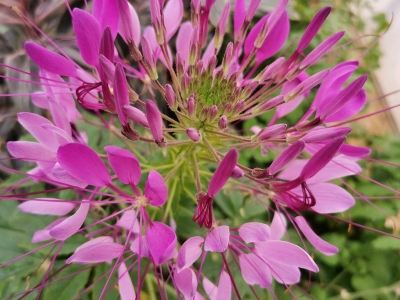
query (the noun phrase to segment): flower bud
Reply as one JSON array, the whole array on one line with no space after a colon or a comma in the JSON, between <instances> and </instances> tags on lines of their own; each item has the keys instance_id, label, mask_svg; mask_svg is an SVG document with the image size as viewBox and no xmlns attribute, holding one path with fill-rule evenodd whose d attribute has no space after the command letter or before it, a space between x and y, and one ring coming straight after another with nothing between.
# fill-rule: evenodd
<instances>
[{"instance_id":1,"label":"flower bud","mask_svg":"<svg viewBox=\"0 0 400 300\"><path fill-rule=\"evenodd\" d=\"M187 130L186 128L186 133L191 140L195 142L198 142L201 138L200 134L196 129L192 128L188 128Z\"/></svg>"}]
</instances>

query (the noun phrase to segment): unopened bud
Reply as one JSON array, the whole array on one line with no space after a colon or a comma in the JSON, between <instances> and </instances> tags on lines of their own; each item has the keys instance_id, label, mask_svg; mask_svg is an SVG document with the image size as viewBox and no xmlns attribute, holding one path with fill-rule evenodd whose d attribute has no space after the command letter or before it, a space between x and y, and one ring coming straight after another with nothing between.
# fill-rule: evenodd
<instances>
[{"instance_id":1,"label":"unopened bud","mask_svg":"<svg viewBox=\"0 0 400 300\"><path fill-rule=\"evenodd\" d=\"M167 84L165 86L165 98L170 108L173 109L175 104L175 93L171 85Z\"/></svg>"},{"instance_id":2,"label":"unopened bud","mask_svg":"<svg viewBox=\"0 0 400 300\"><path fill-rule=\"evenodd\" d=\"M153 52L150 44L148 40L145 36L143 36L141 46L142 44L142 51L146 62L149 68L149 77L154 81L158 79L158 74L156 68Z\"/></svg>"},{"instance_id":3,"label":"unopened bud","mask_svg":"<svg viewBox=\"0 0 400 300\"><path fill-rule=\"evenodd\" d=\"M200 133L194 128L188 128L187 130L186 128L186 133L188 136L192 141L197 142L201 139Z\"/></svg>"},{"instance_id":4,"label":"unopened bud","mask_svg":"<svg viewBox=\"0 0 400 300\"><path fill-rule=\"evenodd\" d=\"M218 127L222 130L226 128L228 123L228 121L226 117L227 116L221 116L218 123Z\"/></svg>"},{"instance_id":5,"label":"unopened bud","mask_svg":"<svg viewBox=\"0 0 400 300\"><path fill-rule=\"evenodd\" d=\"M237 166L236 165L231 175L231 177L236 179L240 178L244 176L244 171Z\"/></svg>"},{"instance_id":6,"label":"unopened bud","mask_svg":"<svg viewBox=\"0 0 400 300\"><path fill-rule=\"evenodd\" d=\"M188 98L187 103L188 113L191 118L194 114L195 110L196 107L195 106L195 100L193 96L192 95Z\"/></svg>"}]
</instances>

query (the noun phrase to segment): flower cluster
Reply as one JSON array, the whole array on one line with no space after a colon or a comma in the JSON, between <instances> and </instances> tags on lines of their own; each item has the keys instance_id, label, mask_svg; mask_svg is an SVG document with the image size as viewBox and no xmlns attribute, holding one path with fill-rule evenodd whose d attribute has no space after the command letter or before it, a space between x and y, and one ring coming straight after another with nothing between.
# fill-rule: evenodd
<instances>
[{"instance_id":1,"label":"flower cluster","mask_svg":"<svg viewBox=\"0 0 400 300\"><path fill-rule=\"evenodd\" d=\"M331 11L330 7L322 8L312 20L292 53L272 60L287 40L290 28L286 0L280 0L275 8L252 25L259 1L236 0L234 7L228 2L224 7L215 30L209 26L209 15L215 0L191 0L190 20L183 20L184 10L182 0L149 0L152 25L142 29L137 12L126 0L108 1L94 1L91 12L77 8L70 10L78 49L85 64L81 66L51 39L25 43L26 53L39 68L38 77L43 90L32 94L32 103L50 112L48 119L33 113L18 113L18 122L37 140L8 142L7 148L12 157L33 162L37 165L26 175L32 180L72 191L76 200L49 198L28 198L18 207L22 212L62 217L33 234L32 243L51 241L62 246L74 235L83 235L87 240L66 260L66 264L113 264L99 298L117 283L121 299L139 299L141 293L150 293L143 280L153 272L154 285L163 299L174 289L177 298L192 299L230 299L233 294L241 300L240 284L246 283L257 297L254 285L270 290L273 279L287 286L300 282L300 268L318 273L317 265L305 250L291 242L287 230L287 219L321 253L333 256L339 249L319 238L302 215L303 211L325 214L345 211L355 204L353 195L331 181L361 172L357 160L369 154L369 149L346 144L346 136L352 129L333 125L357 114L367 101L363 86L368 76L363 75L346 84L358 65L357 61L349 61L311 75L308 69L336 45L345 33L337 32L310 51L310 44ZM215 200L229 190L238 191L265 209L262 223L244 216L239 224L215 211ZM274 157L269 165L245 165L240 161L241 152L259 150ZM285 123L285 116L297 108L317 85L316 95L304 116L293 124ZM253 127L251 132L239 130L237 123L271 113L270 122L263 127ZM96 146L97 137L86 134L82 122L97 126L98 132L109 132L107 147ZM209 252L220 254L217 276L206 274ZM197 223L199 231L183 234L186 222ZM119 34L132 57L125 57L116 40ZM41 283L31 290L40 293L46 287L47 272ZM132 88L132 78L141 85L142 91ZM117 270L117 282L113 283L112 274ZM148 173L146 181L142 181L142 172ZM86 118L87 110L92 112L92 118ZM233 270L240 271L241 277L234 275ZM267 222L268 210L273 217ZM229 31L231 14L233 29Z\"/></svg>"}]
</instances>

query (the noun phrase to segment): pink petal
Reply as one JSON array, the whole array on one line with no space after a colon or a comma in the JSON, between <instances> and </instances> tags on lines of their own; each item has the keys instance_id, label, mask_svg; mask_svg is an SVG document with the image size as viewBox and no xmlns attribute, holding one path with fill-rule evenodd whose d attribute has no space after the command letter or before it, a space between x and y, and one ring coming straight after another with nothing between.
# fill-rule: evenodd
<instances>
[{"instance_id":1,"label":"pink petal","mask_svg":"<svg viewBox=\"0 0 400 300\"><path fill-rule=\"evenodd\" d=\"M217 296L218 290L217 286L215 285L209 280L204 276L203 279L203 287L207 295L210 299L211 300L218 300Z\"/></svg>"},{"instance_id":2,"label":"pink petal","mask_svg":"<svg viewBox=\"0 0 400 300\"><path fill-rule=\"evenodd\" d=\"M164 263L168 258L174 250L176 245L177 239L176 235L171 228L164 224L159 222L153 222L150 227L146 228L146 238L149 250L154 261L157 265Z\"/></svg>"},{"instance_id":3,"label":"pink petal","mask_svg":"<svg viewBox=\"0 0 400 300\"><path fill-rule=\"evenodd\" d=\"M205 251L218 252L224 252L228 247L230 234L228 226L219 226L215 228L206 236L204 244L204 249Z\"/></svg>"},{"instance_id":4,"label":"pink petal","mask_svg":"<svg viewBox=\"0 0 400 300\"><path fill-rule=\"evenodd\" d=\"M217 168L211 179L209 184L208 193L211 198L214 198L217 193L221 190L226 183L230 177L237 163L238 157L238 151L235 149L231 149L225 156L220 163Z\"/></svg>"},{"instance_id":5,"label":"pink petal","mask_svg":"<svg viewBox=\"0 0 400 300\"><path fill-rule=\"evenodd\" d=\"M149 125L145 114L140 110L132 106L128 105L124 105L122 108L122 111L126 114L128 118L142 125L142 126L149 127Z\"/></svg>"},{"instance_id":6,"label":"pink petal","mask_svg":"<svg viewBox=\"0 0 400 300\"><path fill-rule=\"evenodd\" d=\"M286 219L283 213L277 212L275 212L273 219L270 225L270 239L273 240L280 240L283 236L286 231L287 224Z\"/></svg>"},{"instance_id":7,"label":"pink petal","mask_svg":"<svg viewBox=\"0 0 400 300\"><path fill-rule=\"evenodd\" d=\"M93 2L93 13L92 11L94 17L98 22L100 26L100 30L103 31L108 26L110 27L112 34L113 38L115 38L117 33L119 21L119 15L118 6L115 0L97 0Z\"/></svg>"},{"instance_id":8,"label":"pink petal","mask_svg":"<svg viewBox=\"0 0 400 300\"><path fill-rule=\"evenodd\" d=\"M26 51L28 55L39 67L44 69L52 73L63 76L74 77L76 76L76 71L75 64L70 60L58 54L36 44L31 42L26 42L24 45Z\"/></svg>"},{"instance_id":9,"label":"pink petal","mask_svg":"<svg viewBox=\"0 0 400 300\"><path fill-rule=\"evenodd\" d=\"M57 181L64 184L72 186L80 187L81 188L85 188L88 184L81 181L70 175L65 169L61 167L59 163L56 163L52 169L51 170L51 174L47 174L47 176L52 177L50 176L54 177L55 181Z\"/></svg>"},{"instance_id":10,"label":"pink petal","mask_svg":"<svg viewBox=\"0 0 400 300\"><path fill-rule=\"evenodd\" d=\"M75 208L75 204L73 203L64 201L59 199L51 198L36 198L36 200L30 200L24 202L18 206L19 210L28 213L44 215L51 215L62 216L67 214Z\"/></svg>"},{"instance_id":11,"label":"pink petal","mask_svg":"<svg viewBox=\"0 0 400 300\"><path fill-rule=\"evenodd\" d=\"M118 270L118 288L120 296L122 300L128 300L135 299L136 295L134 289L129 273L126 267L125 263L122 262L119 267Z\"/></svg>"},{"instance_id":12,"label":"pink petal","mask_svg":"<svg viewBox=\"0 0 400 300\"><path fill-rule=\"evenodd\" d=\"M71 216L50 230L50 235L58 240L65 240L67 239L77 232L84 222L88 213L90 205L87 201L81 201L83 202L80 206L76 213Z\"/></svg>"},{"instance_id":13,"label":"pink petal","mask_svg":"<svg viewBox=\"0 0 400 300\"><path fill-rule=\"evenodd\" d=\"M256 250L257 254L264 259L268 261L272 261L278 263L286 265L290 265L310 270L314 272L318 272L318 267L312 259L303 249L298 246L288 242L273 240L262 242L256 244Z\"/></svg>"},{"instance_id":14,"label":"pink petal","mask_svg":"<svg viewBox=\"0 0 400 300\"><path fill-rule=\"evenodd\" d=\"M234 16L234 33L236 37L236 35L241 27L245 19L246 11L246 1L244 0L237 0L235 1Z\"/></svg>"},{"instance_id":15,"label":"pink petal","mask_svg":"<svg viewBox=\"0 0 400 300\"><path fill-rule=\"evenodd\" d=\"M85 243L78 247L77 248L75 252L77 252L84 249L89 248L95 245L102 244L112 244L113 242L113 238L109 236L101 236L88 241L88 242Z\"/></svg>"},{"instance_id":16,"label":"pink petal","mask_svg":"<svg viewBox=\"0 0 400 300\"><path fill-rule=\"evenodd\" d=\"M97 67L98 64L99 50L101 38L101 32L100 25L96 19L89 13L78 8L74 8L72 15L72 20L77 43L82 57L87 64Z\"/></svg>"},{"instance_id":17,"label":"pink petal","mask_svg":"<svg viewBox=\"0 0 400 300\"><path fill-rule=\"evenodd\" d=\"M319 251L324 254L329 256L332 255L336 254L338 252L338 248L332 245L325 241L321 238L314 232L306 221L304 217L300 216L296 216L294 220L304 235L311 244Z\"/></svg>"},{"instance_id":18,"label":"pink petal","mask_svg":"<svg viewBox=\"0 0 400 300\"><path fill-rule=\"evenodd\" d=\"M150 257L150 254L145 236L140 237L142 238L137 237L132 243L130 249L132 252L140 256L141 257L146 257L146 258ZM140 249L140 254L139 252Z\"/></svg>"},{"instance_id":19,"label":"pink petal","mask_svg":"<svg viewBox=\"0 0 400 300\"><path fill-rule=\"evenodd\" d=\"M99 244L92 245L76 251L74 254L67 259L66 263L69 264L73 262L79 264L97 263L110 261L115 258L119 257L124 251L124 246L116 243L97 243Z\"/></svg>"},{"instance_id":20,"label":"pink petal","mask_svg":"<svg viewBox=\"0 0 400 300\"><path fill-rule=\"evenodd\" d=\"M56 226L57 225L61 223L68 218L60 218L48 225L45 229L36 231L33 236L32 239L32 243L36 243L48 240L53 238L50 234L50 230Z\"/></svg>"},{"instance_id":21,"label":"pink petal","mask_svg":"<svg viewBox=\"0 0 400 300\"><path fill-rule=\"evenodd\" d=\"M192 36L193 29L191 24L192 23L188 21L183 23L182 23L179 30L176 41L176 51L181 53L181 55L183 59L186 63L185 64L185 71L188 66L189 53L189 49L190 43L188 43L188 37Z\"/></svg>"},{"instance_id":22,"label":"pink petal","mask_svg":"<svg viewBox=\"0 0 400 300\"><path fill-rule=\"evenodd\" d=\"M55 125L51 121L39 115L27 112L17 113L18 118L18 122L27 130L33 135L37 141L55 152L58 148L59 145L53 135L47 130L43 128L43 125Z\"/></svg>"},{"instance_id":23,"label":"pink petal","mask_svg":"<svg viewBox=\"0 0 400 300\"><path fill-rule=\"evenodd\" d=\"M280 283L288 285L289 284L294 284L299 282L301 278L301 273L299 268L294 266L282 264L270 261L268 264L273 277Z\"/></svg>"},{"instance_id":24,"label":"pink petal","mask_svg":"<svg viewBox=\"0 0 400 300\"><path fill-rule=\"evenodd\" d=\"M68 143L72 143L74 142L71 136L66 132L62 129L52 124L48 124L46 125L42 125L42 127L46 130L51 132L54 133L54 139L55 141L58 145L55 151L58 150L58 146L63 145Z\"/></svg>"},{"instance_id":25,"label":"pink petal","mask_svg":"<svg viewBox=\"0 0 400 300\"><path fill-rule=\"evenodd\" d=\"M240 270L242 275L245 282L251 285L259 284L261 288L266 288L270 287L272 280L271 272L269 268L257 255L251 253L249 254L245 254L239 255L239 260Z\"/></svg>"},{"instance_id":26,"label":"pink petal","mask_svg":"<svg viewBox=\"0 0 400 300\"><path fill-rule=\"evenodd\" d=\"M175 271L174 274L174 280L176 285L179 290L183 295L185 300L188 299L188 300L193 299L197 289L197 280L196 275L192 269L185 269L180 272Z\"/></svg>"},{"instance_id":27,"label":"pink petal","mask_svg":"<svg viewBox=\"0 0 400 300\"><path fill-rule=\"evenodd\" d=\"M231 299L232 287L231 279L229 275L224 271L221 272L223 273L221 273L218 285L218 289L216 299Z\"/></svg>"},{"instance_id":28,"label":"pink petal","mask_svg":"<svg viewBox=\"0 0 400 300\"><path fill-rule=\"evenodd\" d=\"M122 216L117 222L115 225L125 229L127 230L131 230L132 232L133 233L138 234L140 231L140 227L139 222L137 219L137 214L136 212L132 210L127 210L129 211L124 212Z\"/></svg>"},{"instance_id":29,"label":"pink petal","mask_svg":"<svg viewBox=\"0 0 400 300\"><path fill-rule=\"evenodd\" d=\"M14 142L7 142L7 148L10 154L14 157L24 160L40 161L55 162L55 153L46 147L41 144L35 142L19 141Z\"/></svg>"},{"instance_id":30,"label":"pink petal","mask_svg":"<svg viewBox=\"0 0 400 300\"><path fill-rule=\"evenodd\" d=\"M177 260L177 271L179 272L182 270L187 268L193 264L200 256L202 252L202 251L201 247L204 242L204 238L197 236L190 238L184 242L179 250Z\"/></svg>"},{"instance_id":31,"label":"pink petal","mask_svg":"<svg viewBox=\"0 0 400 300\"><path fill-rule=\"evenodd\" d=\"M119 13L121 18L119 24L119 32L124 40L128 44L132 39L137 47L140 41L140 30L141 30L139 18L135 10L131 4L126 0L117 0L118 4Z\"/></svg>"},{"instance_id":32,"label":"pink petal","mask_svg":"<svg viewBox=\"0 0 400 300\"><path fill-rule=\"evenodd\" d=\"M166 38L168 42L175 33L177 31L181 24L183 13L183 5L182 0L169 0L163 10L164 18L164 22L166 30Z\"/></svg>"},{"instance_id":33,"label":"pink petal","mask_svg":"<svg viewBox=\"0 0 400 300\"><path fill-rule=\"evenodd\" d=\"M311 208L315 211L321 214L342 212L347 210L355 204L355 201L352 195L342 188L334 184L328 183L319 183L317 184L309 185L309 187L314 196L316 200L316 204Z\"/></svg>"},{"instance_id":34,"label":"pink petal","mask_svg":"<svg viewBox=\"0 0 400 300\"><path fill-rule=\"evenodd\" d=\"M239 229L239 234L242 239L247 243L259 242L268 240L270 237L270 229L268 225L262 223L254 222L250 222L242 225Z\"/></svg>"},{"instance_id":35,"label":"pink petal","mask_svg":"<svg viewBox=\"0 0 400 300\"><path fill-rule=\"evenodd\" d=\"M154 206L160 206L164 204L167 200L168 196L168 190L163 178L157 171L151 170L149 174L148 178L145 184L145 189L144 193L146 198L148 199L150 204Z\"/></svg>"},{"instance_id":36,"label":"pink petal","mask_svg":"<svg viewBox=\"0 0 400 300\"><path fill-rule=\"evenodd\" d=\"M134 154L129 151L125 149L114 146L106 146L104 148L107 153L108 159L112 168L122 183L127 184L132 184L136 185L139 183L141 176L141 170L139 162Z\"/></svg>"},{"instance_id":37,"label":"pink petal","mask_svg":"<svg viewBox=\"0 0 400 300\"><path fill-rule=\"evenodd\" d=\"M100 158L92 149L85 145L76 143L70 143L60 147L57 153L57 159L60 165L71 175L77 179L90 185L101 187L105 186L111 182L111 178L107 168Z\"/></svg>"},{"instance_id":38,"label":"pink petal","mask_svg":"<svg viewBox=\"0 0 400 300\"><path fill-rule=\"evenodd\" d=\"M162 141L163 139L162 131L163 125L161 114L157 106L153 101L147 99L146 104L146 114L150 130L153 136L156 141Z\"/></svg>"}]
</instances>

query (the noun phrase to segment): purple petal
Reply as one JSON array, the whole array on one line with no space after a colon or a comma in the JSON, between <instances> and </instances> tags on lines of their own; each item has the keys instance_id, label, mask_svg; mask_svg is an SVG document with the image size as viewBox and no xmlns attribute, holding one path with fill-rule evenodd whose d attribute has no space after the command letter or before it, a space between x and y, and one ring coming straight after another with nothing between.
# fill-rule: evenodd
<instances>
[{"instance_id":1,"label":"purple petal","mask_svg":"<svg viewBox=\"0 0 400 300\"><path fill-rule=\"evenodd\" d=\"M208 193L211 198L214 198L217 193L221 190L226 183L230 177L237 163L238 157L238 151L235 149L231 149L225 156L220 163L212 177L209 184Z\"/></svg>"},{"instance_id":2,"label":"purple petal","mask_svg":"<svg viewBox=\"0 0 400 300\"><path fill-rule=\"evenodd\" d=\"M131 184L136 185L139 183L141 176L141 170L139 162L134 154L127 150L114 146L106 146L104 148L107 153L108 159L111 166L114 171L122 183L127 184Z\"/></svg>"},{"instance_id":3,"label":"purple petal","mask_svg":"<svg viewBox=\"0 0 400 300\"><path fill-rule=\"evenodd\" d=\"M180 27L183 14L183 5L182 0L169 0L163 10L164 18L164 22L166 30L166 38L168 42L178 29Z\"/></svg>"},{"instance_id":4,"label":"purple petal","mask_svg":"<svg viewBox=\"0 0 400 300\"><path fill-rule=\"evenodd\" d=\"M261 288L266 288L270 287L272 280L271 272L268 266L259 257L252 253L246 254L239 255L239 260L240 270L245 281L247 284L254 285L258 284Z\"/></svg>"},{"instance_id":5,"label":"purple petal","mask_svg":"<svg viewBox=\"0 0 400 300\"><path fill-rule=\"evenodd\" d=\"M71 175L77 179L90 185L101 187L105 186L111 182L111 178L106 166L97 154L92 149L85 145L76 143L70 143L60 147L57 153L57 159L60 165Z\"/></svg>"},{"instance_id":6,"label":"purple petal","mask_svg":"<svg viewBox=\"0 0 400 300\"><path fill-rule=\"evenodd\" d=\"M94 17L98 22L100 26L100 30L103 31L108 26L110 27L112 34L113 38L115 38L117 33L119 21L119 14L117 2L114 0L97 0L93 2L93 13L92 11Z\"/></svg>"},{"instance_id":7,"label":"purple petal","mask_svg":"<svg viewBox=\"0 0 400 300\"><path fill-rule=\"evenodd\" d=\"M159 222L153 222L146 230L146 238L149 250L154 261L157 265L164 263L173 252L175 248L177 240L176 234L172 230L171 228L164 224Z\"/></svg>"},{"instance_id":8,"label":"purple petal","mask_svg":"<svg viewBox=\"0 0 400 300\"><path fill-rule=\"evenodd\" d=\"M26 201L18 206L19 210L28 213L44 215L49 215L62 216L67 214L75 208L75 203L66 202L62 200L53 198L36 198L36 200L32 200Z\"/></svg>"},{"instance_id":9,"label":"purple petal","mask_svg":"<svg viewBox=\"0 0 400 300\"><path fill-rule=\"evenodd\" d=\"M297 158L299 154L304 150L305 144L303 141L299 140L285 149L279 156L275 159L267 170L268 171L268 175L273 175L284 168L286 166L296 158Z\"/></svg>"},{"instance_id":10,"label":"purple petal","mask_svg":"<svg viewBox=\"0 0 400 300\"><path fill-rule=\"evenodd\" d=\"M345 120L357 114L364 106L366 102L366 93L364 89L362 89L341 108L335 113L325 119L325 122L336 122L340 121Z\"/></svg>"},{"instance_id":11,"label":"purple petal","mask_svg":"<svg viewBox=\"0 0 400 300\"><path fill-rule=\"evenodd\" d=\"M273 219L270 225L270 239L273 240L280 240L283 236L286 231L287 224L285 216L281 213L279 212L275 212Z\"/></svg>"},{"instance_id":12,"label":"purple petal","mask_svg":"<svg viewBox=\"0 0 400 300\"><path fill-rule=\"evenodd\" d=\"M338 152L342 154L350 157L361 158L367 156L371 153L371 149L364 147L360 147L349 145L342 145Z\"/></svg>"},{"instance_id":13,"label":"purple petal","mask_svg":"<svg viewBox=\"0 0 400 300\"><path fill-rule=\"evenodd\" d=\"M24 45L26 51L28 55L39 67L44 69L52 73L63 76L74 77L76 76L76 70L75 65L73 61L69 60L63 56L49 50L34 43L30 42L26 42Z\"/></svg>"},{"instance_id":14,"label":"purple petal","mask_svg":"<svg viewBox=\"0 0 400 300\"><path fill-rule=\"evenodd\" d=\"M247 243L260 242L269 240L270 236L270 229L268 225L262 223L254 222L248 222L250 223L246 223L239 228L239 234L242 239Z\"/></svg>"},{"instance_id":15,"label":"purple petal","mask_svg":"<svg viewBox=\"0 0 400 300\"><path fill-rule=\"evenodd\" d=\"M341 32L336 33L329 37L320 44L304 58L300 65L300 69L304 69L312 65L317 62L317 60L330 50L343 36L345 32L343 31L339 31Z\"/></svg>"},{"instance_id":16,"label":"purple petal","mask_svg":"<svg viewBox=\"0 0 400 300\"><path fill-rule=\"evenodd\" d=\"M163 123L161 114L157 106L153 101L147 99L146 104L146 108L147 118L150 130L153 136L156 141L162 141L163 139L162 133Z\"/></svg>"},{"instance_id":17,"label":"purple petal","mask_svg":"<svg viewBox=\"0 0 400 300\"><path fill-rule=\"evenodd\" d=\"M303 141L307 143L311 143L325 141L331 140L334 138L346 135L347 134L351 131L351 127L332 127L330 128L316 128L312 130L311 130L304 136Z\"/></svg>"},{"instance_id":18,"label":"purple petal","mask_svg":"<svg viewBox=\"0 0 400 300\"><path fill-rule=\"evenodd\" d=\"M32 239L32 243L36 243L48 240L53 238L49 233L52 228L66 220L68 218L60 218L48 225L45 229L36 231L33 236Z\"/></svg>"},{"instance_id":19,"label":"purple petal","mask_svg":"<svg viewBox=\"0 0 400 300\"><path fill-rule=\"evenodd\" d=\"M204 242L204 238L197 236L190 238L184 242L179 250L177 260L177 268L178 272L192 265L200 256L202 252L202 251L201 247Z\"/></svg>"},{"instance_id":20,"label":"purple petal","mask_svg":"<svg viewBox=\"0 0 400 300\"><path fill-rule=\"evenodd\" d=\"M288 242L273 240L259 243L256 244L256 251L264 260L275 262L286 265L290 265L310 270L314 272L318 272L318 267L312 259L303 249L298 246Z\"/></svg>"},{"instance_id":21,"label":"purple petal","mask_svg":"<svg viewBox=\"0 0 400 300\"><path fill-rule=\"evenodd\" d=\"M340 155L333 159L319 172L312 178L307 181L309 184L322 182L351 175L354 175L362 171L361 170L360 166L354 161ZM287 180L293 180L299 176L301 171L309 160L295 160L289 167L279 174L279 178Z\"/></svg>"},{"instance_id":22,"label":"purple petal","mask_svg":"<svg viewBox=\"0 0 400 300\"><path fill-rule=\"evenodd\" d=\"M72 15L72 20L77 43L82 57L87 64L97 67L98 64L99 50L102 32L99 24L97 20L89 13L78 8L74 8Z\"/></svg>"},{"instance_id":23,"label":"purple petal","mask_svg":"<svg viewBox=\"0 0 400 300\"><path fill-rule=\"evenodd\" d=\"M338 252L338 248L332 245L325 241L321 238L314 232L306 221L304 217L300 216L296 216L294 220L304 235L311 244L319 251L324 254L329 256L332 255L336 254Z\"/></svg>"},{"instance_id":24,"label":"purple petal","mask_svg":"<svg viewBox=\"0 0 400 300\"><path fill-rule=\"evenodd\" d=\"M286 41L289 33L290 27L290 23L288 17L288 13L285 11L281 16L274 27L270 30L262 46L257 50L256 55L257 61L260 63L274 55L283 45Z\"/></svg>"},{"instance_id":25,"label":"purple petal","mask_svg":"<svg viewBox=\"0 0 400 300\"><path fill-rule=\"evenodd\" d=\"M286 131L287 125L285 124L277 124L264 128L258 137L258 140L262 140L271 138L276 136L283 132L285 129Z\"/></svg>"},{"instance_id":26,"label":"purple petal","mask_svg":"<svg viewBox=\"0 0 400 300\"><path fill-rule=\"evenodd\" d=\"M114 94L115 104L118 115L118 117L120 121L123 126L126 126L128 122L128 119L125 113L122 108L123 106L128 105L129 105L129 95L128 86L124 70L121 64L117 63L115 70L114 81Z\"/></svg>"},{"instance_id":27,"label":"purple petal","mask_svg":"<svg viewBox=\"0 0 400 300\"><path fill-rule=\"evenodd\" d=\"M122 300L126 300L135 299L136 297L135 291L128 271L126 267L125 263L122 262L119 267L118 270L118 288L120 296Z\"/></svg>"},{"instance_id":28,"label":"purple petal","mask_svg":"<svg viewBox=\"0 0 400 300\"><path fill-rule=\"evenodd\" d=\"M354 197L344 189L334 184L328 183L319 183L317 184L310 184L309 187L314 196L316 200L316 204L311 208L315 211L322 214L331 213L343 212L347 210L355 204Z\"/></svg>"},{"instance_id":29,"label":"purple petal","mask_svg":"<svg viewBox=\"0 0 400 300\"><path fill-rule=\"evenodd\" d=\"M115 258L119 257L124 251L124 246L120 244L114 243L97 243L99 244L92 245L76 251L72 256L67 259L66 264L69 264L73 262L79 264L97 263L110 261Z\"/></svg>"},{"instance_id":30,"label":"purple petal","mask_svg":"<svg viewBox=\"0 0 400 300\"><path fill-rule=\"evenodd\" d=\"M81 201L83 202L80 206L76 213L71 216L50 230L50 235L58 240L65 240L67 239L77 232L84 222L88 213L90 205L87 201Z\"/></svg>"},{"instance_id":31,"label":"purple petal","mask_svg":"<svg viewBox=\"0 0 400 300\"><path fill-rule=\"evenodd\" d=\"M334 100L329 102L325 109L321 113L321 119L325 120L336 113L350 101L354 97L359 93L367 79L367 75L365 74L359 77L347 86L341 91L339 93L334 99Z\"/></svg>"},{"instance_id":32,"label":"purple petal","mask_svg":"<svg viewBox=\"0 0 400 300\"><path fill-rule=\"evenodd\" d=\"M168 190L163 178L157 171L151 170L149 174L148 178L145 184L145 189L144 193L146 198L148 199L150 204L154 206L160 206L164 204L167 200L168 196Z\"/></svg>"},{"instance_id":33,"label":"purple petal","mask_svg":"<svg viewBox=\"0 0 400 300\"><path fill-rule=\"evenodd\" d=\"M192 269L185 269L180 272L175 271L174 274L174 280L177 287L184 297L184 299L193 299L197 289L197 280L196 275Z\"/></svg>"},{"instance_id":34,"label":"purple petal","mask_svg":"<svg viewBox=\"0 0 400 300\"><path fill-rule=\"evenodd\" d=\"M332 159L343 143L344 143L345 139L344 137L333 139L330 143L326 145L317 152L311 158L306 164L300 173L299 178L304 181L312 177L328 164Z\"/></svg>"},{"instance_id":35,"label":"purple petal","mask_svg":"<svg viewBox=\"0 0 400 300\"><path fill-rule=\"evenodd\" d=\"M224 252L228 247L230 234L228 226L219 226L215 228L210 232L209 232L204 242L204 251L217 252Z\"/></svg>"},{"instance_id":36,"label":"purple petal","mask_svg":"<svg viewBox=\"0 0 400 300\"><path fill-rule=\"evenodd\" d=\"M332 7L328 6L323 8L316 14L307 27L298 45L296 51L301 52L306 48L317 33L328 16L330 14Z\"/></svg>"}]
</instances>

